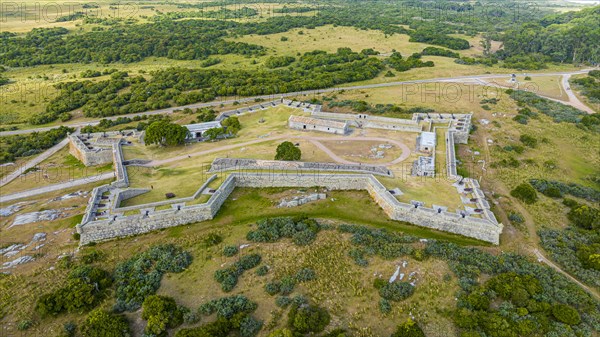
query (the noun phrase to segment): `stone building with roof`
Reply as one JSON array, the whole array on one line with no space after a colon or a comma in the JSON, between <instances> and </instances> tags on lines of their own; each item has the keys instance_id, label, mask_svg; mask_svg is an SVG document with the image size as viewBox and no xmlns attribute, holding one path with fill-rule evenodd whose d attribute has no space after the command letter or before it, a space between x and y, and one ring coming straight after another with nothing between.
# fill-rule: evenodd
<instances>
[{"instance_id":1,"label":"stone building with roof","mask_svg":"<svg viewBox=\"0 0 600 337\"><path fill-rule=\"evenodd\" d=\"M348 122L334 121L309 117L293 115L288 118L288 124L289 128L304 131L317 131L343 135L349 133L349 126Z\"/></svg>"}]
</instances>

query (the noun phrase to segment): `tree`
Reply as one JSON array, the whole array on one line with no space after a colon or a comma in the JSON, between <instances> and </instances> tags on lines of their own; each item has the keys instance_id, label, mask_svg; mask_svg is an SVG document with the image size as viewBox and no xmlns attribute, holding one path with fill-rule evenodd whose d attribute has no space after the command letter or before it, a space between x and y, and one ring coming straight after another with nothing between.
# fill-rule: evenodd
<instances>
[{"instance_id":1,"label":"tree","mask_svg":"<svg viewBox=\"0 0 600 337\"><path fill-rule=\"evenodd\" d=\"M288 141L286 141L278 145L276 152L275 159L276 160L295 161L300 160L301 156L301 150L292 143Z\"/></svg>"},{"instance_id":2,"label":"tree","mask_svg":"<svg viewBox=\"0 0 600 337\"><path fill-rule=\"evenodd\" d=\"M131 333L128 322L125 316L109 313L98 308L90 313L82 326L81 332L84 337L127 337L131 336Z\"/></svg>"},{"instance_id":3,"label":"tree","mask_svg":"<svg viewBox=\"0 0 600 337\"><path fill-rule=\"evenodd\" d=\"M512 196L528 204L532 204L536 202L538 198L536 190L528 183L522 183L510 192L511 196Z\"/></svg>"},{"instance_id":4,"label":"tree","mask_svg":"<svg viewBox=\"0 0 600 337\"><path fill-rule=\"evenodd\" d=\"M147 127L144 140L146 145L151 144L155 144L163 146L172 146L184 144L185 139L188 134L188 130L183 126L163 120L154 122Z\"/></svg>"},{"instance_id":5,"label":"tree","mask_svg":"<svg viewBox=\"0 0 600 337\"><path fill-rule=\"evenodd\" d=\"M224 128L227 133L234 135L236 135L241 128L241 125L238 118L235 116L231 116L222 121L221 124Z\"/></svg>"},{"instance_id":6,"label":"tree","mask_svg":"<svg viewBox=\"0 0 600 337\"><path fill-rule=\"evenodd\" d=\"M149 295L144 301L142 305L143 312L142 313L142 318L147 320L146 333L158 336L166 335L166 329L176 327L183 322L183 312L178 307L174 299L170 297L155 295Z\"/></svg>"}]
</instances>

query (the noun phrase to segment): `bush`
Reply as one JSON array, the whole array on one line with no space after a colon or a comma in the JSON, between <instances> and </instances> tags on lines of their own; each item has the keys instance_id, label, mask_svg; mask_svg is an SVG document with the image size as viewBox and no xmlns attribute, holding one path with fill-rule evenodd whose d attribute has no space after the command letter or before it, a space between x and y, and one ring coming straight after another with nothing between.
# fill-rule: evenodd
<instances>
[{"instance_id":1,"label":"bush","mask_svg":"<svg viewBox=\"0 0 600 337\"><path fill-rule=\"evenodd\" d=\"M378 278L380 277L374 279L373 286L374 288L379 290L380 289L387 285L389 282L382 278Z\"/></svg>"},{"instance_id":2,"label":"bush","mask_svg":"<svg viewBox=\"0 0 600 337\"><path fill-rule=\"evenodd\" d=\"M227 257L231 257L239 253L239 248L236 246L225 246L223 249L223 255Z\"/></svg>"},{"instance_id":3,"label":"bush","mask_svg":"<svg viewBox=\"0 0 600 337\"><path fill-rule=\"evenodd\" d=\"M67 337L73 337L76 335L77 327L74 322L68 322L63 325L63 327L64 335Z\"/></svg>"},{"instance_id":4,"label":"bush","mask_svg":"<svg viewBox=\"0 0 600 337\"><path fill-rule=\"evenodd\" d=\"M400 301L404 300L409 297L414 293L414 286L407 282L392 282L394 283L389 283L382 287L379 291L380 296L387 300L394 301Z\"/></svg>"},{"instance_id":5,"label":"bush","mask_svg":"<svg viewBox=\"0 0 600 337\"><path fill-rule=\"evenodd\" d=\"M267 293L272 296L273 296L279 293L280 291L280 282L276 281L266 283L264 288Z\"/></svg>"},{"instance_id":6,"label":"bush","mask_svg":"<svg viewBox=\"0 0 600 337\"><path fill-rule=\"evenodd\" d=\"M159 336L164 335L167 329L175 328L183 323L183 316L184 310L181 310L177 305L174 299L170 297L155 295L147 296L142 305L142 318L148 322L144 333Z\"/></svg>"},{"instance_id":7,"label":"bush","mask_svg":"<svg viewBox=\"0 0 600 337\"><path fill-rule=\"evenodd\" d=\"M221 284L221 287L224 292L229 292L234 288L238 281L238 279L245 271L253 268L260 264L261 260L261 256L258 254L251 254L242 257L231 266L224 269L220 269L215 272L214 276L215 280Z\"/></svg>"},{"instance_id":8,"label":"bush","mask_svg":"<svg viewBox=\"0 0 600 337\"><path fill-rule=\"evenodd\" d=\"M280 291L281 295L288 295L293 292L293 290L296 284L296 280L293 277L289 276L284 276L280 281Z\"/></svg>"},{"instance_id":9,"label":"bush","mask_svg":"<svg viewBox=\"0 0 600 337\"><path fill-rule=\"evenodd\" d=\"M249 337L256 336L261 329L262 329L263 323L262 321L258 320L251 316L247 315L241 320L239 328L240 334L241 337Z\"/></svg>"},{"instance_id":10,"label":"bush","mask_svg":"<svg viewBox=\"0 0 600 337\"><path fill-rule=\"evenodd\" d=\"M72 313L90 310L96 306L104 296L107 288L109 288L112 283L109 273L99 268L88 266L81 266L72 270L68 276L66 285L53 292L42 295L38 300L36 304L36 310L42 317L50 315L56 315L67 311Z\"/></svg>"},{"instance_id":11,"label":"bush","mask_svg":"<svg viewBox=\"0 0 600 337\"><path fill-rule=\"evenodd\" d=\"M538 142L537 139L529 135L523 134L522 134L519 139L524 145L529 147L534 148L536 147Z\"/></svg>"},{"instance_id":12,"label":"bush","mask_svg":"<svg viewBox=\"0 0 600 337\"><path fill-rule=\"evenodd\" d=\"M219 234L215 233L209 233L204 239L204 244L208 247L214 246L222 242L223 240L221 236Z\"/></svg>"},{"instance_id":13,"label":"bush","mask_svg":"<svg viewBox=\"0 0 600 337\"><path fill-rule=\"evenodd\" d=\"M589 230L591 230L600 228L600 210L586 205L582 205L571 209L567 215L569 219L577 226Z\"/></svg>"},{"instance_id":14,"label":"bush","mask_svg":"<svg viewBox=\"0 0 600 337\"><path fill-rule=\"evenodd\" d=\"M316 279L316 274L314 270L310 268L302 268L297 272L295 277L298 282L304 282L311 281Z\"/></svg>"},{"instance_id":15,"label":"bush","mask_svg":"<svg viewBox=\"0 0 600 337\"><path fill-rule=\"evenodd\" d=\"M380 309L381 313L386 314L390 313L392 309L391 304L387 299L382 298L379 302L379 311Z\"/></svg>"},{"instance_id":16,"label":"bush","mask_svg":"<svg viewBox=\"0 0 600 337\"><path fill-rule=\"evenodd\" d=\"M289 297L285 296L278 296L276 299L275 303L278 307L285 308L291 304L292 302L292 301Z\"/></svg>"},{"instance_id":17,"label":"bush","mask_svg":"<svg viewBox=\"0 0 600 337\"><path fill-rule=\"evenodd\" d=\"M510 192L511 196L512 196L526 203L527 204L532 204L536 202L538 198L537 195L536 191L530 184L526 183L522 183Z\"/></svg>"},{"instance_id":18,"label":"bush","mask_svg":"<svg viewBox=\"0 0 600 337\"><path fill-rule=\"evenodd\" d=\"M261 276L263 276L267 274L269 270L268 266L264 265L259 267L256 269L256 275Z\"/></svg>"},{"instance_id":19,"label":"bush","mask_svg":"<svg viewBox=\"0 0 600 337\"><path fill-rule=\"evenodd\" d=\"M159 288L162 275L169 272L174 273L180 273L192 263L192 256L187 252L171 244L154 246L144 252L137 254L133 257L117 265L115 269L114 275L116 286L116 309L133 311L140 307L146 297L155 293Z\"/></svg>"},{"instance_id":20,"label":"bush","mask_svg":"<svg viewBox=\"0 0 600 337\"><path fill-rule=\"evenodd\" d=\"M113 314L97 309L89 314L82 326L81 332L84 337L127 337L131 336L131 333L128 322L125 316Z\"/></svg>"},{"instance_id":21,"label":"bush","mask_svg":"<svg viewBox=\"0 0 600 337\"><path fill-rule=\"evenodd\" d=\"M562 195L568 194L577 197L585 199L592 202L596 202L600 201L600 192L592 188L573 183L565 183L557 181L546 180L542 179L530 179L530 184L538 191L545 194L546 190L553 187L559 190Z\"/></svg>"},{"instance_id":22,"label":"bush","mask_svg":"<svg viewBox=\"0 0 600 337\"><path fill-rule=\"evenodd\" d=\"M33 321L29 319L28 319L20 321L17 325L17 329L20 331L24 331L27 330L31 327L33 326Z\"/></svg>"},{"instance_id":23,"label":"bush","mask_svg":"<svg viewBox=\"0 0 600 337\"><path fill-rule=\"evenodd\" d=\"M396 330L391 336L392 337L426 337L423 331L419 326L419 325L410 319L409 320L398 326Z\"/></svg>"},{"instance_id":24,"label":"bush","mask_svg":"<svg viewBox=\"0 0 600 337\"><path fill-rule=\"evenodd\" d=\"M581 318L578 312L572 307L568 305L562 304L557 304L552 307L552 315L559 321L566 324L571 325L576 325L581 322Z\"/></svg>"},{"instance_id":25,"label":"bush","mask_svg":"<svg viewBox=\"0 0 600 337\"><path fill-rule=\"evenodd\" d=\"M316 237L316 233L322 228L315 220L304 217L279 217L277 218L269 218L261 220L257 222L258 228L257 230L251 231L247 234L247 239L256 242L275 242L284 237L293 238L294 243L301 245L305 245L313 242Z\"/></svg>"},{"instance_id":26,"label":"bush","mask_svg":"<svg viewBox=\"0 0 600 337\"><path fill-rule=\"evenodd\" d=\"M217 312L217 317L228 319L239 313L250 313L255 311L258 305L242 295L233 295L235 296L223 297L203 304L200 308L200 312L206 315L210 315Z\"/></svg>"},{"instance_id":27,"label":"bush","mask_svg":"<svg viewBox=\"0 0 600 337\"><path fill-rule=\"evenodd\" d=\"M294 304L291 308L288 314L288 327L295 333L303 334L312 333L317 333L323 331L330 321L330 315L326 310L317 306L307 305L299 306Z\"/></svg>"}]
</instances>

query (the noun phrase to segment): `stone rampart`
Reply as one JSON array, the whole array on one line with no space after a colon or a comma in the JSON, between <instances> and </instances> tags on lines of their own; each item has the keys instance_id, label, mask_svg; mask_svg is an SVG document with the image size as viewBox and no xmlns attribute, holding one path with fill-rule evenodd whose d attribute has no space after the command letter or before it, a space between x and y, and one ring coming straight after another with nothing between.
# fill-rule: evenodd
<instances>
[{"instance_id":1,"label":"stone rampart","mask_svg":"<svg viewBox=\"0 0 600 337\"><path fill-rule=\"evenodd\" d=\"M294 171L296 174L322 172L346 172L365 173L393 177L393 173L384 166L379 165L357 164L345 164L321 162L275 161L277 160L264 160L237 158L216 158L211 165L210 172L215 172L230 171L234 170L239 171L253 170L280 171Z\"/></svg>"},{"instance_id":2,"label":"stone rampart","mask_svg":"<svg viewBox=\"0 0 600 337\"><path fill-rule=\"evenodd\" d=\"M265 187L310 187L319 186L334 190L366 190L377 203L391 219L408 222L420 226L474 238L498 245L503 226L486 219L469 216L400 202L372 175L362 174L286 174L258 173L231 173L222 184L206 203L197 205L187 206L154 212L149 210L147 214L127 216L119 216L110 220L95 221L83 223L76 228L81 235L81 244L107 240L114 238L144 233L158 229L203 221L211 219L215 216L222 205L236 187L260 188Z\"/></svg>"}]
</instances>

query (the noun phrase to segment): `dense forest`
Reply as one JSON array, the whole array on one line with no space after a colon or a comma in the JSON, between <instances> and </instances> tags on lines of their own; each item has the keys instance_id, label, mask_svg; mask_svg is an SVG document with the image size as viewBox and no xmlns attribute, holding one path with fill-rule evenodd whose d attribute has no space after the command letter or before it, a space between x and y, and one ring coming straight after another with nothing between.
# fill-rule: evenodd
<instances>
[{"instance_id":1,"label":"dense forest","mask_svg":"<svg viewBox=\"0 0 600 337\"><path fill-rule=\"evenodd\" d=\"M0 34L0 64L15 66L80 62L135 62L149 56L159 56L177 59L202 59L211 55L233 53L245 55L254 55L264 52L261 47L225 41L222 37L252 34L270 34L301 27L309 28L330 24L380 30L388 34L400 33L411 35L411 40L436 44L453 49L469 49L467 40L446 36L451 33L466 33L471 35L488 30L486 20L472 14L479 10L473 6L459 7L448 4L443 13L446 19L463 25L455 26L414 19L412 13L424 19L439 19L436 7L429 8L425 4L408 2L402 5L383 2L364 6L347 2L343 7L333 6L321 6L315 16L280 16L270 17L266 21L238 23L225 19L255 15L255 10L250 8L234 10L186 12L158 15L152 23L128 25L118 23L104 29L78 34L67 35L68 30L64 28L34 29L22 38L10 33ZM512 8L496 8L495 18L497 26L510 27L515 19L510 13ZM188 17L214 18L223 20L175 20ZM404 28L400 24L409 25L411 30ZM519 16L518 20L525 20Z\"/></svg>"},{"instance_id":2,"label":"dense forest","mask_svg":"<svg viewBox=\"0 0 600 337\"><path fill-rule=\"evenodd\" d=\"M578 12L570 12L563 14L556 14L550 15L538 21L523 24L507 31L503 36L504 48L497 53L500 59L517 55L543 55L553 61L564 63L583 63L596 64L600 62L600 22L600 5L592 8L582 10Z\"/></svg>"}]
</instances>

